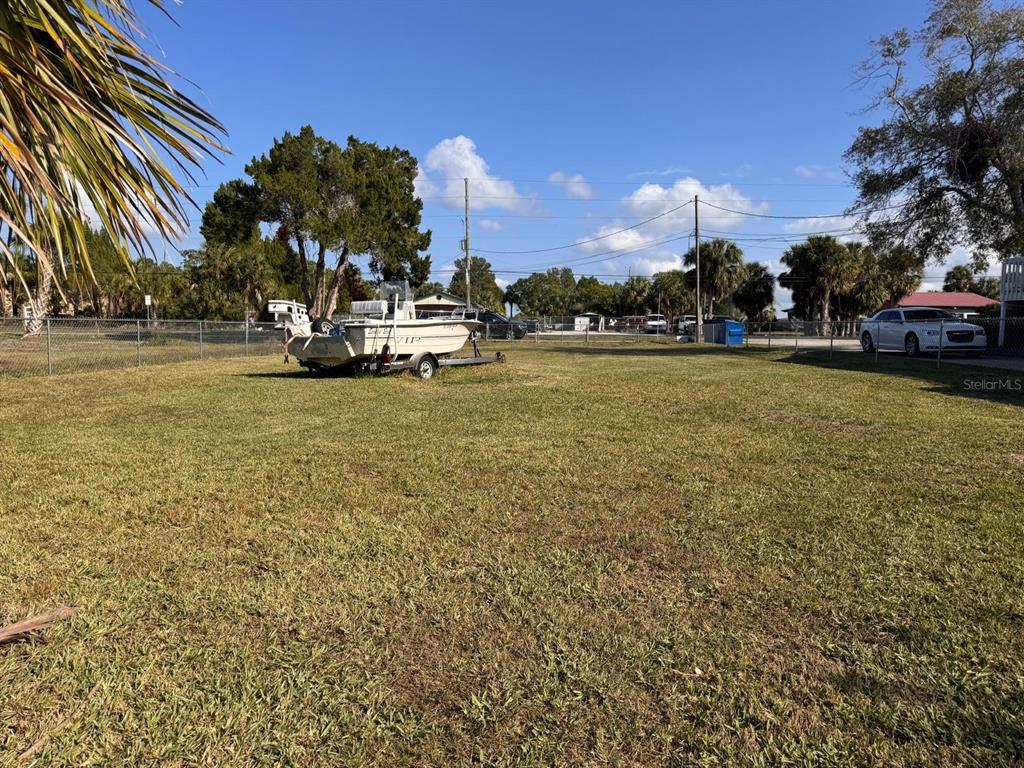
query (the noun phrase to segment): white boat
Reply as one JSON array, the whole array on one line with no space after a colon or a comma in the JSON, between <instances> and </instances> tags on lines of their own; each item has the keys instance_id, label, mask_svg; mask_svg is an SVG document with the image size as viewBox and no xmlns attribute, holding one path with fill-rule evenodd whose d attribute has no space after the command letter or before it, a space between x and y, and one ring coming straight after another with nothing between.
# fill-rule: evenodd
<instances>
[{"instance_id":1,"label":"white boat","mask_svg":"<svg viewBox=\"0 0 1024 768\"><path fill-rule=\"evenodd\" d=\"M388 363L406 361L429 353L439 358L462 349L473 330L482 325L478 321L464 318L462 309L455 314L432 317L417 317L414 298L407 282L382 282L376 300L352 302L351 317L336 324L324 320L290 326L286 350L298 359L300 364L315 371L359 366L378 359Z\"/></svg>"}]
</instances>

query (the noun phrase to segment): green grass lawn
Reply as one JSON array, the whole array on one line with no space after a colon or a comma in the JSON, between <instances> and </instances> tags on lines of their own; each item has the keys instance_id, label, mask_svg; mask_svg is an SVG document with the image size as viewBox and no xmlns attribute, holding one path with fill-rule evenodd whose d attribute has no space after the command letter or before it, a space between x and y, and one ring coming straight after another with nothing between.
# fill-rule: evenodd
<instances>
[{"instance_id":1,"label":"green grass lawn","mask_svg":"<svg viewBox=\"0 0 1024 768\"><path fill-rule=\"evenodd\" d=\"M0 625L63 604L77 610L37 642L0 648L0 764L9 764L48 731L34 765L780 765L994 765L1024 760L1024 402L964 396L965 371L886 366L883 373L852 354L834 366L810 356L801 365L769 352L715 353L652 345L611 348L512 346L506 365L444 370L437 379L318 379L296 374L277 357L210 361L0 383Z\"/></svg>"}]
</instances>

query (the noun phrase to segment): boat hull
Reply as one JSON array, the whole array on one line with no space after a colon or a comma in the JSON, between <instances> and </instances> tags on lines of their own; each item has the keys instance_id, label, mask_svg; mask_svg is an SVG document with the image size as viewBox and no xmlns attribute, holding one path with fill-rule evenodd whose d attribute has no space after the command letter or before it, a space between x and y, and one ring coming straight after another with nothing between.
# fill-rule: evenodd
<instances>
[{"instance_id":1,"label":"boat hull","mask_svg":"<svg viewBox=\"0 0 1024 768\"><path fill-rule=\"evenodd\" d=\"M293 337L288 343L288 351L304 364L325 367L335 367L353 365L368 361L380 354L386 346L394 359L401 360L425 353L441 356L456 352L464 346L472 330L481 324L475 321L448 318L438 319L404 320L394 324L388 321L370 320L357 320L342 324L340 334L336 336L317 334Z\"/></svg>"}]
</instances>

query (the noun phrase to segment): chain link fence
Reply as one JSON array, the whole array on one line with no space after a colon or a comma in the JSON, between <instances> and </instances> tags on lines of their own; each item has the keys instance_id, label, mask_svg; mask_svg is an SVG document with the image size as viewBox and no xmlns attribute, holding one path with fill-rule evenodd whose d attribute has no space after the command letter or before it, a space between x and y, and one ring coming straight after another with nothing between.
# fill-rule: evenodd
<instances>
[{"instance_id":1,"label":"chain link fence","mask_svg":"<svg viewBox=\"0 0 1024 768\"><path fill-rule=\"evenodd\" d=\"M669 320L651 321L642 316L628 317L608 317L593 315L578 316L546 316L534 318L518 318L504 322L485 322L479 333L483 339L500 340L567 342L590 341L623 342L636 342L651 340L675 339Z\"/></svg>"},{"instance_id":2,"label":"chain link fence","mask_svg":"<svg viewBox=\"0 0 1024 768\"><path fill-rule=\"evenodd\" d=\"M78 317L74 318L48 318L31 322L17 318L0 318L0 376L32 376L133 367L183 361L261 355L282 352L283 331L270 325L254 325L242 322L183 320L116 320Z\"/></svg>"},{"instance_id":3,"label":"chain link fence","mask_svg":"<svg viewBox=\"0 0 1024 768\"><path fill-rule=\"evenodd\" d=\"M930 361L940 368L942 363L984 358L991 359L1024 360L1024 318L993 318L972 317L962 320L816 321L778 321L742 324L742 347L764 348L797 353L811 351L827 352L829 356L844 353L869 354L874 359L895 354Z\"/></svg>"},{"instance_id":4,"label":"chain link fence","mask_svg":"<svg viewBox=\"0 0 1024 768\"><path fill-rule=\"evenodd\" d=\"M282 353L283 330L271 324L184 320L109 320L89 318L51 318L38 321L32 333L25 319L0 318L0 376L27 376L134 367L173 362ZM703 346L708 349L777 351L797 355L813 353L831 360L845 353L859 355L877 365L908 358L934 367L971 361L986 365L1024 368L1024 318L970 318L961 322L940 321L924 323L822 322L780 320L755 323L708 321L702 327ZM697 326L691 319L657 321L642 317L548 316L484 324L479 335L490 342L522 344L611 344L653 342L673 345L697 342Z\"/></svg>"},{"instance_id":5,"label":"chain link fence","mask_svg":"<svg viewBox=\"0 0 1024 768\"><path fill-rule=\"evenodd\" d=\"M844 353L869 354L874 362L902 357L928 362L937 367L966 360L981 360L993 364L1002 360L1013 368L1024 362L1024 318L971 317L961 321L941 320L916 322L826 321L802 321L780 320L757 322L711 320L703 322L700 339L706 346L727 349L758 349L792 353L819 352L830 357ZM486 338L538 343L601 343L634 342L689 343L698 342L696 322L691 319L652 324L641 317L566 317L519 318L510 322L522 327L510 335L502 323L486 327L481 334Z\"/></svg>"}]
</instances>

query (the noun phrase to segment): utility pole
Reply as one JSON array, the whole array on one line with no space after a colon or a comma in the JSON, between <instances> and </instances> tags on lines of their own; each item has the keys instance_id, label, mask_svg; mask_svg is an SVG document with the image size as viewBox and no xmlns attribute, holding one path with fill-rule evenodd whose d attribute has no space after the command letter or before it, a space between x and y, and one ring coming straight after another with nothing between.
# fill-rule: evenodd
<instances>
[{"instance_id":1,"label":"utility pole","mask_svg":"<svg viewBox=\"0 0 1024 768\"><path fill-rule=\"evenodd\" d=\"M695 259L696 265L695 269L696 283L696 316L697 314L696 329L697 343L702 343L702 315L700 285L700 243L699 220L699 204L698 195L695 194L694 200L695 242Z\"/></svg>"},{"instance_id":2,"label":"utility pole","mask_svg":"<svg viewBox=\"0 0 1024 768\"><path fill-rule=\"evenodd\" d=\"M465 237L464 241L465 265L466 301L466 310L468 311L471 305L470 292L470 270L471 266L470 245L469 193L468 178L464 178L465 222Z\"/></svg>"}]
</instances>

